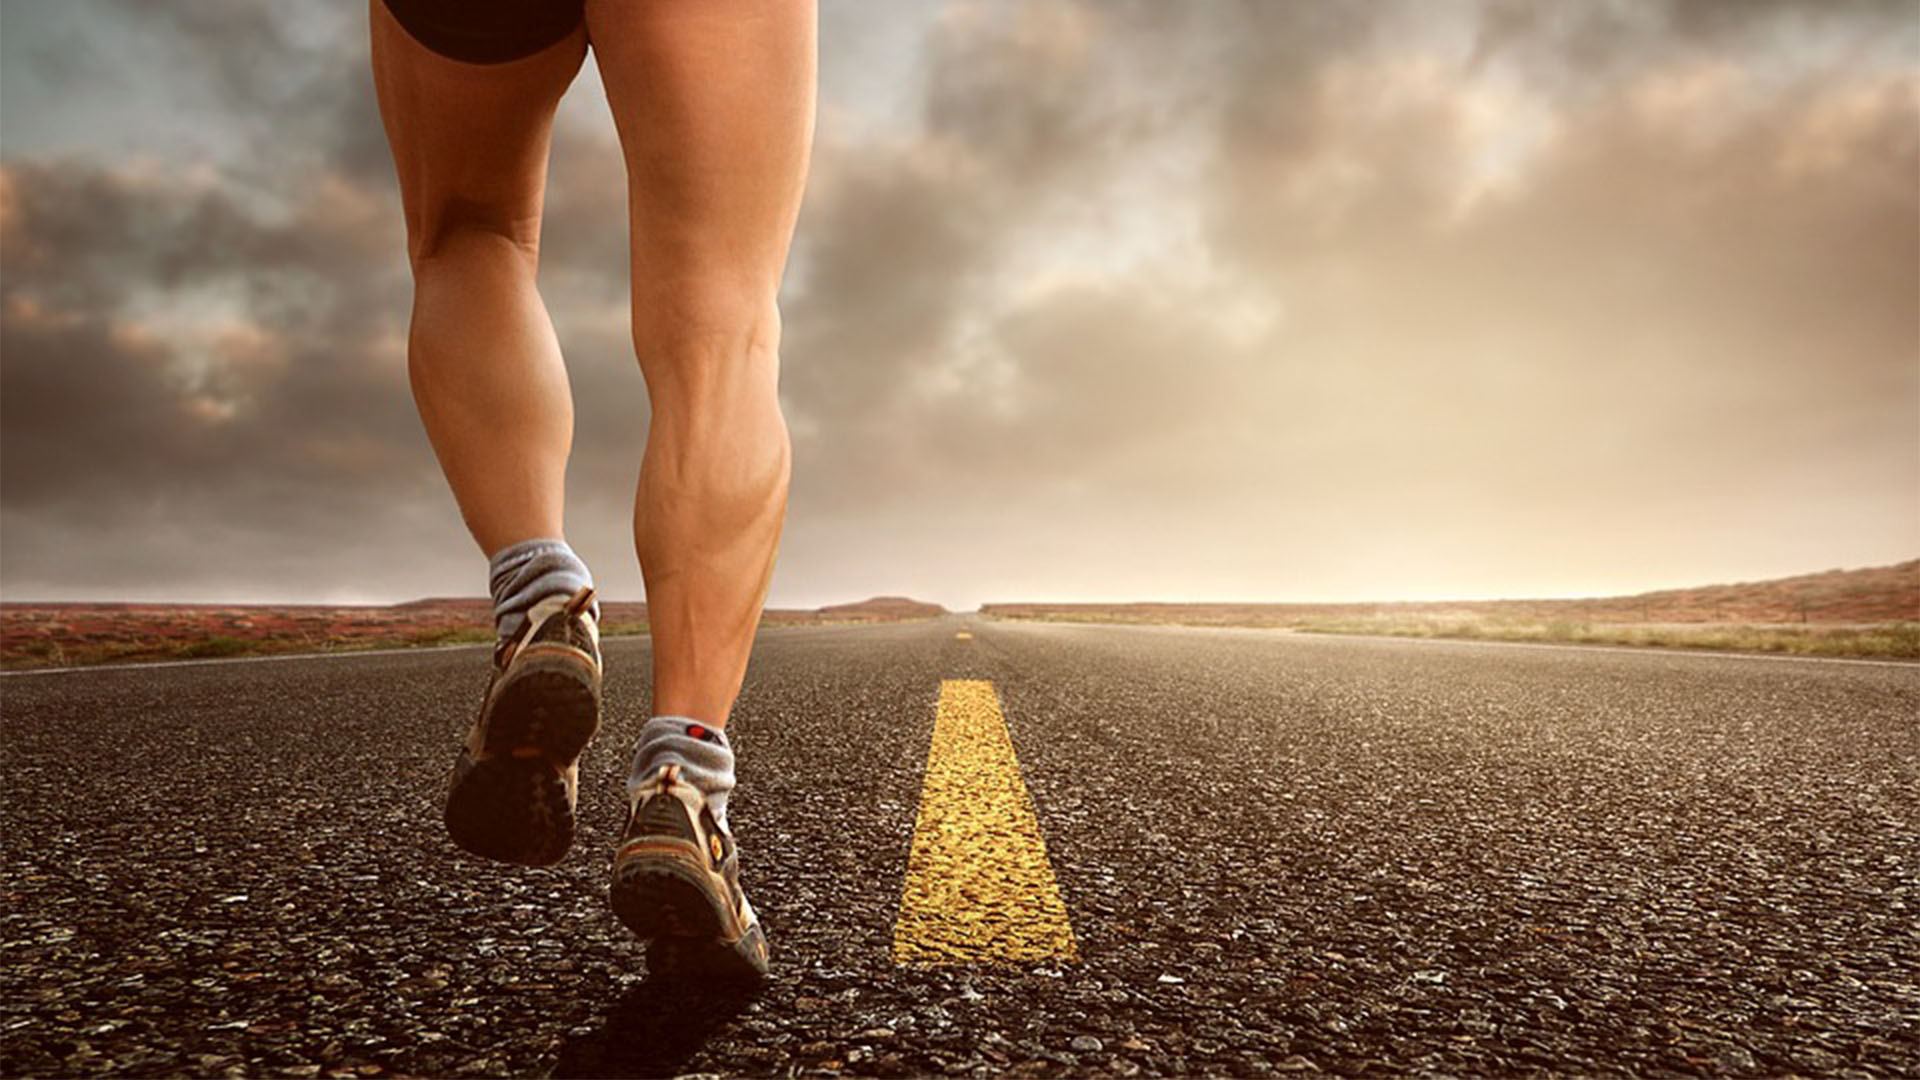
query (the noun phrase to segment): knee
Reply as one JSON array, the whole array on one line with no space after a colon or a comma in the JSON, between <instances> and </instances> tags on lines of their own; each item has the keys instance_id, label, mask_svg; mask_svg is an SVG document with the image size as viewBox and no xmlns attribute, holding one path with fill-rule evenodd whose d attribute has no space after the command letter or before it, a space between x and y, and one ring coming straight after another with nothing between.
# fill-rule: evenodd
<instances>
[{"instance_id":1,"label":"knee","mask_svg":"<svg viewBox=\"0 0 1920 1080\"><path fill-rule=\"evenodd\" d=\"M782 321L774 297L743 295L741 290L681 288L669 298L648 301L636 298L633 322L634 347L650 389L658 395L700 398L772 395L777 385Z\"/></svg>"},{"instance_id":2,"label":"knee","mask_svg":"<svg viewBox=\"0 0 1920 1080\"><path fill-rule=\"evenodd\" d=\"M539 253L538 223L515 220L488 207L453 200L429 213L408 214L407 219L408 249L410 260L416 272L438 260L469 256L477 248L509 251L536 267Z\"/></svg>"}]
</instances>

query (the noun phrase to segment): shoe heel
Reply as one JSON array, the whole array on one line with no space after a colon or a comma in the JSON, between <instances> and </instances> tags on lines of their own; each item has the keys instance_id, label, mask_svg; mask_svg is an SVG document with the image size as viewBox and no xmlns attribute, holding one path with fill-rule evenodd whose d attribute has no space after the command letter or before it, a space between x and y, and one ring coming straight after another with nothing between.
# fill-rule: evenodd
<instances>
[{"instance_id":1,"label":"shoe heel","mask_svg":"<svg viewBox=\"0 0 1920 1080\"><path fill-rule=\"evenodd\" d=\"M648 942L647 967L655 977L759 986L769 971L766 938L757 920L735 941L722 940L722 927L728 921L705 888L676 859L632 859L616 877L610 893L611 904L619 920L637 937Z\"/></svg>"},{"instance_id":2,"label":"shoe heel","mask_svg":"<svg viewBox=\"0 0 1920 1080\"><path fill-rule=\"evenodd\" d=\"M636 937L647 940L662 938L716 938L723 932L722 914L694 871L690 872L683 860L670 856L638 856L625 859L610 890L610 903L617 917Z\"/></svg>"},{"instance_id":3,"label":"shoe heel","mask_svg":"<svg viewBox=\"0 0 1920 1080\"><path fill-rule=\"evenodd\" d=\"M593 671L576 657L564 655L526 657L511 683L502 689L489 721L486 738L486 752L489 757L538 758L562 768L576 760L599 727L600 693Z\"/></svg>"},{"instance_id":4,"label":"shoe heel","mask_svg":"<svg viewBox=\"0 0 1920 1080\"><path fill-rule=\"evenodd\" d=\"M463 759L456 769L445 806L444 821L450 836L459 847L486 858L529 866L548 866L559 862L572 845L577 824L563 778L544 760L492 758L474 762Z\"/></svg>"},{"instance_id":5,"label":"shoe heel","mask_svg":"<svg viewBox=\"0 0 1920 1080\"><path fill-rule=\"evenodd\" d=\"M724 897L713 895L714 876L708 869L679 797L663 790L642 801L626 831L628 837L616 856L610 900L621 921L639 937L716 937L726 933L730 923Z\"/></svg>"}]
</instances>

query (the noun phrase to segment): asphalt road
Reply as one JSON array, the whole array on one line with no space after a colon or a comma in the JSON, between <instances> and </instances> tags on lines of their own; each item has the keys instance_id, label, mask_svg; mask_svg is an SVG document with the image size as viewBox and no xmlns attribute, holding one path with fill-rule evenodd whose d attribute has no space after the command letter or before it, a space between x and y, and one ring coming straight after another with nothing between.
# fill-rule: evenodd
<instances>
[{"instance_id":1,"label":"asphalt road","mask_svg":"<svg viewBox=\"0 0 1920 1080\"><path fill-rule=\"evenodd\" d=\"M0 677L7 869L0 924L0 1073L257 1075L810 1073L1145 1074L1393 1071L1912 1075L1920 1062L1920 666L1215 630L1021 624L958 616L906 625L764 631L734 721L742 784L731 805L748 888L768 927L776 978L756 999L686 995L645 980L642 956L603 900L626 757L645 705L647 642L609 641L607 723L582 767L583 835L567 862L547 871L485 865L455 851L438 824L444 776L485 681L486 652L472 649ZM990 679L1002 708L1079 950L1077 961L1011 967L898 967L890 950L942 680Z\"/></svg>"}]
</instances>

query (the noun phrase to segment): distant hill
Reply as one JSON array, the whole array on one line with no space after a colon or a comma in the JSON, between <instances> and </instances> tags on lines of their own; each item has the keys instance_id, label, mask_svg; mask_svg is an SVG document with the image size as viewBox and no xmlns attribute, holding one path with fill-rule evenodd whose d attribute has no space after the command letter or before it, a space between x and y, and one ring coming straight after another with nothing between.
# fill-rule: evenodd
<instances>
[{"instance_id":1,"label":"distant hill","mask_svg":"<svg viewBox=\"0 0 1920 1080\"><path fill-rule=\"evenodd\" d=\"M1863 624L1920 620L1920 558L1889 566L1848 570L1838 569L1771 580L1656 591L1629 596L1583 599L1535 599L1378 603L987 603L979 607L982 614L1012 617L1091 617L1097 615L1131 621L1285 625L1301 618L1405 615L1469 614L1515 618L1572 619L1594 623L1752 623Z\"/></svg>"},{"instance_id":2,"label":"distant hill","mask_svg":"<svg viewBox=\"0 0 1920 1080\"><path fill-rule=\"evenodd\" d=\"M866 600L822 607L816 610L824 617L843 618L875 617L880 618L915 618L939 616L946 613L946 609L940 605L918 601L903 596L876 596Z\"/></svg>"},{"instance_id":3,"label":"distant hill","mask_svg":"<svg viewBox=\"0 0 1920 1080\"><path fill-rule=\"evenodd\" d=\"M1700 619L1755 621L1792 621L1854 623L1920 619L1920 558L1888 566L1848 570L1838 569L1771 580L1658 591L1620 599L1614 603L1668 613L1677 621Z\"/></svg>"}]
</instances>

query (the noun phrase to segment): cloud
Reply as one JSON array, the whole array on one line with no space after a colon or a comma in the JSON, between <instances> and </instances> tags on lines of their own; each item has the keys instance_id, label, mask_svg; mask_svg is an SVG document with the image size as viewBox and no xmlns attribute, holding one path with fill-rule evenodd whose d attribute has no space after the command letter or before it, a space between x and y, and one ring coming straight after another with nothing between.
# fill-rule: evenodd
<instances>
[{"instance_id":1,"label":"cloud","mask_svg":"<svg viewBox=\"0 0 1920 1080\"><path fill-rule=\"evenodd\" d=\"M416 497L428 479L398 343L404 315L391 304L395 277L369 255L396 241L386 217L329 182L316 183L288 220L266 220L235 204L218 182L202 187L147 163L105 173L90 165L35 162L5 165L5 184L12 204L3 239L9 270L0 289L5 454L0 463L9 534L5 554L10 584L60 572L92 576L110 559L139 568L161 589L178 572L208 576L222 563L218 549L189 553L191 567L149 564L124 525L163 518L173 527L251 528L288 542L303 535L328 540L358 521L377 520L382 503Z\"/></svg>"},{"instance_id":2,"label":"cloud","mask_svg":"<svg viewBox=\"0 0 1920 1080\"><path fill-rule=\"evenodd\" d=\"M827 100L786 290L782 387L797 457L775 602L815 603L912 588L944 601L1124 596L1335 597L1642 587L1907 557L1920 541L1920 127L1920 24L1906 4L1724 3L1089 4L1054 0L900 13L919 50L894 104ZM20 150L60 126L22 120L20 85L45 87L41 107L93 116L88 84L51 59L9 82L9 145L0 158L0 412L1 574L10 592L405 596L479 589L470 567L445 558L467 545L405 388L406 281L397 190L373 98L361 18L234 1L215 10L112 6L87 16L158 43L147 109L199 112L208 146ZM570 529L617 593L639 594L625 531L648 407L628 336L623 164L589 68L555 130L541 280L567 355L577 404ZM58 59L76 43L11 13L13 48ZM841 54L830 9L822 67Z\"/></svg>"}]
</instances>

